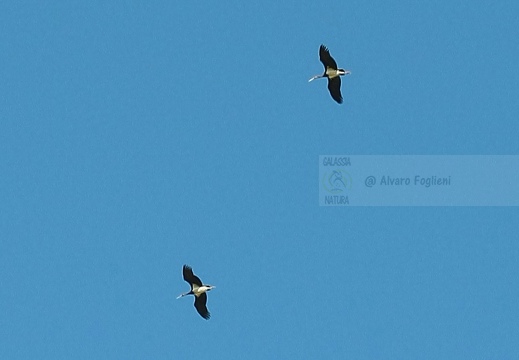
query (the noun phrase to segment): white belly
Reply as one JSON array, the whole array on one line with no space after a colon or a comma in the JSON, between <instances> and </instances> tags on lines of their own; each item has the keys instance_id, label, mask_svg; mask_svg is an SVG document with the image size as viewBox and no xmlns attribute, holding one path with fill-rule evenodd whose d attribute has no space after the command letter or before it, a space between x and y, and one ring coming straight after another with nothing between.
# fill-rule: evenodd
<instances>
[{"instance_id":1,"label":"white belly","mask_svg":"<svg viewBox=\"0 0 519 360\"><path fill-rule=\"evenodd\" d=\"M205 292L210 288L206 286L200 286L202 287L195 288L194 287L193 292L195 296L199 296L201 294Z\"/></svg>"}]
</instances>

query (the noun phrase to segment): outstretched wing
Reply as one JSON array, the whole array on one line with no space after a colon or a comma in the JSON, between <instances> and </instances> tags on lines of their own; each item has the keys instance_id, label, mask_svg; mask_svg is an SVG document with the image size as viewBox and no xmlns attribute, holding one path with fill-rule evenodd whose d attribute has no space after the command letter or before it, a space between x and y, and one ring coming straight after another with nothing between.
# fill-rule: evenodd
<instances>
[{"instance_id":1,"label":"outstretched wing","mask_svg":"<svg viewBox=\"0 0 519 360\"><path fill-rule=\"evenodd\" d=\"M191 267L187 265L184 265L183 268L183 277L186 282L188 282L193 288L192 284L198 285L199 287L202 286L202 282L201 281L198 277L194 275Z\"/></svg>"},{"instance_id":2,"label":"outstretched wing","mask_svg":"<svg viewBox=\"0 0 519 360\"><path fill-rule=\"evenodd\" d=\"M341 85L341 80L339 76L329 79L328 80L328 88L331 95L334 100L340 104L344 101L343 100L340 89Z\"/></svg>"},{"instance_id":3,"label":"outstretched wing","mask_svg":"<svg viewBox=\"0 0 519 360\"><path fill-rule=\"evenodd\" d=\"M199 314L205 319L208 320L210 317L210 313L208 310L206 306L207 300L207 295L204 291L204 293L201 293L197 298L195 295L195 299L194 306Z\"/></svg>"},{"instance_id":4,"label":"outstretched wing","mask_svg":"<svg viewBox=\"0 0 519 360\"><path fill-rule=\"evenodd\" d=\"M319 54L320 60L323 64L325 68L325 70L329 67L335 69L337 69L337 65L335 61L331 56L327 47L323 45L320 45Z\"/></svg>"}]
</instances>

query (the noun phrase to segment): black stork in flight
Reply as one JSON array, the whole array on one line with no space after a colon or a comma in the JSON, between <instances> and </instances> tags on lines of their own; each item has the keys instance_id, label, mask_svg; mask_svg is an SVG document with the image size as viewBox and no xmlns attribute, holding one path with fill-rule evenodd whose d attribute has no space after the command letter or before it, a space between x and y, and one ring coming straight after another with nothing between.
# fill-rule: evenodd
<instances>
[{"instance_id":1,"label":"black stork in flight","mask_svg":"<svg viewBox=\"0 0 519 360\"><path fill-rule=\"evenodd\" d=\"M327 47L323 45L320 45L319 52L319 57L324 66L325 70L322 75L317 75L311 78L309 82L318 78L322 78L324 77L328 78L328 88L330 93L332 97L337 103L341 104L343 100L340 89L341 83L340 76L350 74L351 72L338 67L336 62L331 56Z\"/></svg>"},{"instance_id":2,"label":"black stork in flight","mask_svg":"<svg viewBox=\"0 0 519 360\"><path fill-rule=\"evenodd\" d=\"M207 296L206 292L212 290L216 286L208 285L204 285L199 277L195 276L191 267L187 265L183 265L183 276L184 280L190 284L191 290L178 296L177 299L189 295L194 295L195 299L194 306L199 314L205 319L208 320L210 317L210 313L206 306L207 300Z\"/></svg>"}]
</instances>

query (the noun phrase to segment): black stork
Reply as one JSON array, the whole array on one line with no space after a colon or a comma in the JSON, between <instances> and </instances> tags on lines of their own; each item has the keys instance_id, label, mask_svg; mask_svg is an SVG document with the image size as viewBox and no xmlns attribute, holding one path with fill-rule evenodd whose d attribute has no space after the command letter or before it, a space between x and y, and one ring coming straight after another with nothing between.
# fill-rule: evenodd
<instances>
[{"instance_id":1,"label":"black stork","mask_svg":"<svg viewBox=\"0 0 519 360\"><path fill-rule=\"evenodd\" d=\"M206 306L207 300L207 296L206 292L212 290L216 286L208 285L204 285L199 277L195 276L191 267L187 265L183 265L183 276L184 280L190 284L191 290L178 296L177 299L189 295L194 295L195 299L194 306L199 314L205 319L208 320L210 317L210 313Z\"/></svg>"},{"instance_id":2,"label":"black stork","mask_svg":"<svg viewBox=\"0 0 519 360\"><path fill-rule=\"evenodd\" d=\"M322 78L324 77L328 78L328 88L330 93L332 97L337 103L341 104L343 100L340 89L341 85L341 81L340 76L347 75L351 73L351 72L338 67L336 61L332 57L327 47L323 45L320 45L319 52L319 57L324 66L325 70L322 75L317 75L311 78L309 82L318 78Z\"/></svg>"}]
</instances>

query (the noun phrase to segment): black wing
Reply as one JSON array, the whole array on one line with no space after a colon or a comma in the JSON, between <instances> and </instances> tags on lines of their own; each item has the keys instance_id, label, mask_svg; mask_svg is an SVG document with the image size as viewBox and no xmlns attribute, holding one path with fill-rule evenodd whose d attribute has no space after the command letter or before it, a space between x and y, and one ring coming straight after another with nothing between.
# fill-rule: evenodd
<instances>
[{"instance_id":1,"label":"black wing","mask_svg":"<svg viewBox=\"0 0 519 360\"><path fill-rule=\"evenodd\" d=\"M320 45L319 54L320 60L323 64L325 68L325 70L329 67L334 68L332 69L337 69L337 65L335 61L331 56L327 47L323 45Z\"/></svg>"},{"instance_id":2,"label":"black wing","mask_svg":"<svg viewBox=\"0 0 519 360\"><path fill-rule=\"evenodd\" d=\"M341 80L339 76L336 77L331 79L329 77L328 82L328 88L331 95L334 100L340 104L344 101L343 100L340 89L341 85Z\"/></svg>"},{"instance_id":3,"label":"black wing","mask_svg":"<svg viewBox=\"0 0 519 360\"><path fill-rule=\"evenodd\" d=\"M210 317L210 313L207 308L206 306L207 300L207 296L205 292L196 297L195 295L195 299L194 306L199 314L205 319L208 320Z\"/></svg>"},{"instance_id":4,"label":"black wing","mask_svg":"<svg viewBox=\"0 0 519 360\"><path fill-rule=\"evenodd\" d=\"M198 277L194 275L191 267L187 265L184 265L183 268L183 276L184 280L190 284L190 285L195 284L199 286L202 286L202 282L201 281Z\"/></svg>"}]
</instances>

